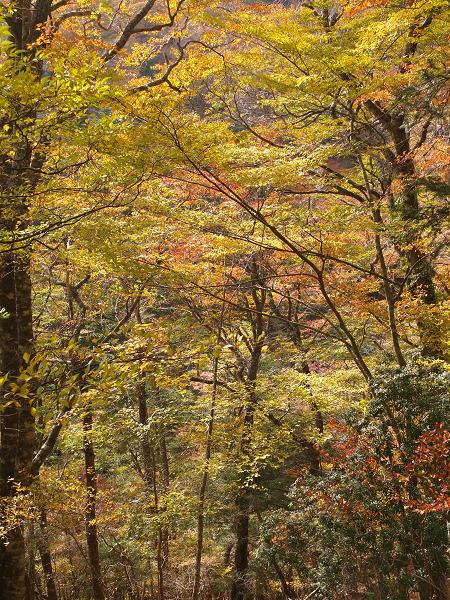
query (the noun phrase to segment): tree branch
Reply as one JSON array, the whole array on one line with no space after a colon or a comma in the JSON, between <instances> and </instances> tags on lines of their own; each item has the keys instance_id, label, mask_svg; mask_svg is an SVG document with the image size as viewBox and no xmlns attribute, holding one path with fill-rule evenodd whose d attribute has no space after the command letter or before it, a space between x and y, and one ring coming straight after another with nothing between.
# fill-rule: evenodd
<instances>
[{"instance_id":1,"label":"tree branch","mask_svg":"<svg viewBox=\"0 0 450 600\"><path fill-rule=\"evenodd\" d=\"M125 46L130 38L134 33L136 26L146 17L153 7L156 1L157 0L148 0L138 12L133 16L125 27L122 33L118 38L111 49L106 52L103 56L104 63L106 63L116 56Z\"/></svg>"}]
</instances>

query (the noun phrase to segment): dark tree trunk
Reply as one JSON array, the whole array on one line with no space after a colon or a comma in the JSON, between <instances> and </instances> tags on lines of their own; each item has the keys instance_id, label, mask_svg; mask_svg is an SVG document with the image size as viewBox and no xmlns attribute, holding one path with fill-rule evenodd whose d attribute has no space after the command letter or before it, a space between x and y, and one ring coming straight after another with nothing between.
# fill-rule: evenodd
<instances>
[{"instance_id":1,"label":"dark tree trunk","mask_svg":"<svg viewBox=\"0 0 450 600\"><path fill-rule=\"evenodd\" d=\"M158 534L157 549L158 576L160 600L164 599L165 579L165 574L169 566L169 530L167 526L161 526ZM159 452L161 464L161 481L163 494L169 489L170 481L170 473L169 458L166 441L166 433L164 427L160 427L159 434ZM160 390L154 385L154 391L156 395L157 403L161 407Z\"/></svg>"},{"instance_id":2,"label":"dark tree trunk","mask_svg":"<svg viewBox=\"0 0 450 600\"><path fill-rule=\"evenodd\" d=\"M8 248L4 240L28 227L28 211L27 194L32 193L36 186L43 157L34 156L28 142L20 142L13 147L12 155L1 156L0 191L0 235L3 239L0 256L0 316L0 377L7 379L0 388L0 403L5 407L0 416L0 516L10 499L26 492L32 481L32 464L35 442L35 429L32 403L34 382L29 382L24 394L18 395L11 385L15 383L25 365L24 354L33 355L32 297L30 271L30 246L17 250L12 243ZM7 528L6 540L0 540L0 600L24 600L27 596L27 563L25 551L24 523L11 523ZM39 37L41 24L46 21L51 2L42 2L40 11L36 12L31 0L12 0L6 19L12 43L21 55L33 53L27 48ZM36 80L41 76L38 65L36 69ZM32 108L29 114L32 120L35 116ZM22 67L17 58L18 72Z\"/></svg>"},{"instance_id":3,"label":"dark tree trunk","mask_svg":"<svg viewBox=\"0 0 450 600\"><path fill-rule=\"evenodd\" d=\"M209 469L212 450L212 438L214 425L217 390L217 385L219 358L215 355L213 363L213 385L210 409L205 444L205 460L199 492L198 499L197 532L196 563L195 563L194 582L192 596L192 600L198 600L200 592L202 557L204 538L204 513L206 493L209 475ZM223 322L225 303L223 301L221 318L217 336L216 343L219 344Z\"/></svg>"},{"instance_id":4,"label":"dark tree trunk","mask_svg":"<svg viewBox=\"0 0 450 600\"><path fill-rule=\"evenodd\" d=\"M0 305L5 311L0 320L0 375L8 378L0 390L0 402L6 407L1 414L1 445L0 450L1 472L0 487L3 509L8 499L18 495L18 485L22 486L20 493L26 492L31 483L31 466L34 449L34 418L32 412L31 397L22 398L10 387L17 379L24 365L23 356L25 352L31 353L33 337L31 303L31 284L27 257L12 251L0 254ZM5 540L0 543L0 600L23 600L26 596L26 558L22 523L11 523Z\"/></svg>"},{"instance_id":5,"label":"dark tree trunk","mask_svg":"<svg viewBox=\"0 0 450 600\"><path fill-rule=\"evenodd\" d=\"M148 435L144 434L140 444L140 449L143 467L143 475L148 492L153 495L155 510L158 510L158 499L155 454L154 450L148 438ZM165 596L165 574L168 558L168 533L166 527L160 527L158 531L156 542L156 556L158 580L158 600L164 600ZM167 489L169 484L169 467L167 451L164 434L163 430L160 430L159 451L161 462L161 479L163 491ZM147 398L145 382L141 382L138 387L139 419L140 424L144 426L148 424L148 415ZM160 404L159 395L159 390L154 386L152 386L157 399L157 403Z\"/></svg>"},{"instance_id":6,"label":"dark tree trunk","mask_svg":"<svg viewBox=\"0 0 450 600\"><path fill-rule=\"evenodd\" d=\"M251 476L248 463L250 458L251 450L251 444L255 405L256 400L253 389L249 394L249 398L244 419L244 430L241 441L241 451L245 464L242 472L237 495L235 499L235 507L236 511L235 524L235 542L234 575L230 596L231 600L249 600L249 596L247 583L249 560L249 536L251 501L251 491L249 488L248 481ZM255 354L252 364L259 364L259 359Z\"/></svg>"},{"instance_id":7,"label":"dark tree trunk","mask_svg":"<svg viewBox=\"0 0 450 600\"><path fill-rule=\"evenodd\" d=\"M167 526L164 525L160 527L158 534L157 547L158 586L159 600L164 600L165 594L165 574L169 565L169 531ZM168 456L164 431L161 431L160 436L159 448L161 463L161 475L163 492L168 491L170 474L169 467Z\"/></svg>"},{"instance_id":8,"label":"dark tree trunk","mask_svg":"<svg viewBox=\"0 0 450 600\"><path fill-rule=\"evenodd\" d=\"M87 495L85 509L85 520L86 536L93 593L94 600L105 600L105 596L99 554L98 533L96 521L97 476L95 462L95 452L91 436L93 420L92 415L92 410L89 405L83 418L84 440L85 474Z\"/></svg>"},{"instance_id":9,"label":"dark tree trunk","mask_svg":"<svg viewBox=\"0 0 450 600\"><path fill-rule=\"evenodd\" d=\"M236 511L236 516L235 533L236 537L234 566L235 570L230 597L233 600L245 600L248 596L248 588L246 578L247 578L249 562L249 534L250 512L250 500L249 493L240 493L236 499L235 503Z\"/></svg>"},{"instance_id":10,"label":"dark tree trunk","mask_svg":"<svg viewBox=\"0 0 450 600\"><path fill-rule=\"evenodd\" d=\"M258 398L255 393L256 381L262 353L264 330L264 321L262 313L266 299L266 294L263 288L259 289L257 284L259 277L258 265L254 259L251 271L253 276L252 299L257 311L252 321L252 345L251 354L246 375L244 382L247 389L245 404L243 426L240 449L243 464L235 502L236 513L235 522L235 549L234 574L230 594L230 600L249 600L251 596L248 588L249 542L250 516L252 501L252 493L248 483L252 475L251 470L251 447L253 434L254 415Z\"/></svg>"},{"instance_id":11,"label":"dark tree trunk","mask_svg":"<svg viewBox=\"0 0 450 600\"><path fill-rule=\"evenodd\" d=\"M411 290L422 292L424 301L428 304L436 304L436 292L433 278L434 272L428 256L415 243L417 239L417 223L421 218L418 196L415 165L413 159L409 157L411 150L410 141L403 116L391 119L392 127L391 131L396 152L397 162L396 167L402 179L404 190L397 207L406 225L405 234L405 240L408 244L408 249L404 252L412 273L411 284Z\"/></svg>"},{"instance_id":12,"label":"dark tree trunk","mask_svg":"<svg viewBox=\"0 0 450 600\"><path fill-rule=\"evenodd\" d=\"M38 549L40 556L47 594L47 600L58 600L58 598L54 576L50 549L48 539L47 516L45 510L41 512L40 524L41 526L40 535L38 538Z\"/></svg>"},{"instance_id":13,"label":"dark tree trunk","mask_svg":"<svg viewBox=\"0 0 450 600\"><path fill-rule=\"evenodd\" d=\"M404 257L408 265L409 287L412 293L417 296L421 296L426 304L432 305L436 303L436 290L434 280L434 271L428 255L421 249L419 227L421 216L421 211L419 203L416 167L411 154L410 134L405 123L405 116L401 114L393 115L382 109L378 103L368 100L365 105L390 136L394 147L390 166L393 172L399 176L403 190L392 207L401 217L404 224L402 238L394 243L400 255ZM437 335L430 331L429 325L424 318L418 318L417 323L425 355L438 356L442 355L442 349Z\"/></svg>"}]
</instances>

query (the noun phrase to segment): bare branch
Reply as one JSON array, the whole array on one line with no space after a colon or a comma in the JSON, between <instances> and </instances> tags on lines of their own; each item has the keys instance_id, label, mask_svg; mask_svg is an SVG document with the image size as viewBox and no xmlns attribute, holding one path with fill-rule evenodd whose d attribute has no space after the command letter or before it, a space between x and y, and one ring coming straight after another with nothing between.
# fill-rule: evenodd
<instances>
[{"instance_id":1,"label":"bare branch","mask_svg":"<svg viewBox=\"0 0 450 600\"><path fill-rule=\"evenodd\" d=\"M174 62L167 65L167 69L162 76L143 85L134 87L130 90L134 93L145 91L151 88L167 83L170 87L176 91L180 91L180 88L174 85L170 82L169 77L172 72L181 62L185 56L185 49L191 44L198 43L194 40L190 40L183 45L179 42L177 43L177 47L179 51L179 55L174 61ZM168 64L168 60L166 55L166 60Z\"/></svg>"},{"instance_id":2,"label":"bare branch","mask_svg":"<svg viewBox=\"0 0 450 600\"><path fill-rule=\"evenodd\" d=\"M54 21L53 25L53 29L57 30L63 22L71 18L85 16L92 16L94 11L88 10L74 10L63 14Z\"/></svg>"},{"instance_id":3,"label":"bare branch","mask_svg":"<svg viewBox=\"0 0 450 600\"><path fill-rule=\"evenodd\" d=\"M135 29L140 22L146 17L153 7L156 1L157 0L148 0L143 6L130 20L125 27L122 33L113 45L114 46L103 55L103 59L105 63L109 61L117 55L125 46L130 38L133 34Z\"/></svg>"}]
</instances>

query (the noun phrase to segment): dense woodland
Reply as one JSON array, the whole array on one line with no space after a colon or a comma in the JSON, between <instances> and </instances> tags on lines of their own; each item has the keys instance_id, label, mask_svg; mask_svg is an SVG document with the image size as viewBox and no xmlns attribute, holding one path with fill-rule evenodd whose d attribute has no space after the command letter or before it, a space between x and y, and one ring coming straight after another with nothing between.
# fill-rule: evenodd
<instances>
[{"instance_id":1,"label":"dense woodland","mask_svg":"<svg viewBox=\"0 0 450 600\"><path fill-rule=\"evenodd\" d=\"M274 2L183 0L1 0L0 5L0 600L445 600L449 598L448 534L450 433L446 426L449 408L448 204L448 8L445 0L309 0Z\"/></svg>"}]
</instances>

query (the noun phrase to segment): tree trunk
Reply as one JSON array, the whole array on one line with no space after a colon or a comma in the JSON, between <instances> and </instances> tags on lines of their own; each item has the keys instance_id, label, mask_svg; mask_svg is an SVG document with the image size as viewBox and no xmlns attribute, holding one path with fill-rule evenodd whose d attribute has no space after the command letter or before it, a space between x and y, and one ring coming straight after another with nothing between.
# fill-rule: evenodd
<instances>
[{"instance_id":1,"label":"tree trunk","mask_svg":"<svg viewBox=\"0 0 450 600\"><path fill-rule=\"evenodd\" d=\"M160 596L160 600L164 600L162 596L164 588L164 576L169 564L169 532L168 527L164 525L160 529L158 539L158 566L159 580L161 588ZM163 494L168 490L170 483L170 471L168 454L166 442L166 435L164 427L160 427L159 434L159 451L161 463L161 479ZM157 401L158 405L161 405L160 394L159 390L156 386L155 390L157 397Z\"/></svg>"},{"instance_id":2,"label":"tree trunk","mask_svg":"<svg viewBox=\"0 0 450 600\"><path fill-rule=\"evenodd\" d=\"M38 538L38 549L40 556L47 594L47 600L58 600L58 598L54 576L51 555L48 540L47 516L45 510L42 510L40 518L40 535Z\"/></svg>"},{"instance_id":3,"label":"tree trunk","mask_svg":"<svg viewBox=\"0 0 450 600\"><path fill-rule=\"evenodd\" d=\"M90 569L94 600L105 600L105 596L101 571L99 552L98 535L96 518L97 477L95 463L95 454L91 436L93 420L92 415L92 410L89 405L83 418L84 440L85 474L87 495L85 509L85 523L87 544Z\"/></svg>"},{"instance_id":4,"label":"tree trunk","mask_svg":"<svg viewBox=\"0 0 450 600\"><path fill-rule=\"evenodd\" d=\"M403 114L393 115L386 111L376 102L369 100L364 104L390 136L394 147L393 157L390 161L393 172L398 174L402 185L403 191L392 207L402 218L404 225L402 238L394 243L400 255L404 257L408 266L409 288L415 296L420 295L425 303L431 305L435 304L437 299L434 281L434 271L428 255L421 248L418 224L421 218L421 212L419 203L416 166L411 155L411 147L410 136ZM424 318L418 317L417 322L424 355L437 356L442 355L442 348L431 332L428 324Z\"/></svg>"},{"instance_id":5,"label":"tree trunk","mask_svg":"<svg viewBox=\"0 0 450 600\"><path fill-rule=\"evenodd\" d=\"M22 397L12 390L11 386L17 379L24 365L23 356L25 352L31 353L33 337L31 303L31 284L28 257L12 251L0 254L0 306L5 312L0 318L0 375L8 378L0 390L0 402L6 407L1 414L0 443L1 476L0 485L2 511L6 509L10 499L24 493L31 483L31 466L34 449L34 419L29 397ZM5 540L0 541L0 600L23 600L26 596L26 566L25 545L22 522L6 523L7 533ZM18 491L18 485L23 487Z\"/></svg>"},{"instance_id":6,"label":"tree trunk","mask_svg":"<svg viewBox=\"0 0 450 600\"><path fill-rule=\"evenodd\" d=\"M154 450L148 439L148 435L144 435L140 444L140 448L143 467L143 475L148 492L154 496L154 507L157 512L159 503L158 499L155 456ZM165 596L165 570L167 565L168 555L168 533L166 527L159 527L156 543L156 553L158 589L158 600L164 600ZM169 484L169 466L166 445L163 431L160 431L159 449L161 461L162 486L165 491ZM140 424L144 426L148 424L148 412L145 382L141 382L138 387L139 417ZM159 391L156 386L152 386L157 398L159 405Z\"/></svg>"},{"instance_id":7,"label":"tree trunk","mask_svg":"<svg viewBox=\"0 0 450 600\"><path fill-rule=\"evenodd\" d=\"M252 348L245 381L247 393L240 450L243 461L243 465L235 501L236 514L235 527L235 549L234 574L230 594L230 600L250 600L250 594L248 588L249 544L249 534L251 503L251 489L248 482L252 476L250 464L251 460L251 446L253 434L254 413L256 408L257 398L255 392L256 381L263 347L264 323L262 313L265 303L266 297L264 289L258 290L256 283L259 277L258 267L254 259L252 267L253 283L252 290L252 299L257 311L252 323Z\"/></svg>"},{"instance_id":8,"label":"tree trunk","mask_svg":"<svg viewBox=\"0 0 450 600\"><path fill-rule=\"evenodd\" d=\"M30 272L30 246L17 250L12 243L9 247L4 243L0 248L0 339L0 378L7 378L0 388L0 403L5 408L0 414L0 515L4 521L4 512L11 498L17 498L26 491L32 481L32 463L35 441L35 429L32 403L33 382L29 382L25 394L19 395L11 387L25 366L24 353L33 354L32 296ZM32 193L36 186L43 157L34 156L28 142L21 142L13 145L11 155L1 156L0 188L7 193L0 198L0 237L11 238L28 226L28 194ZM25 542L23 533L24 523L16 522L8 524L5 539L0 540L0 600L24 600L27 594ZM29 44L35 41L40 33L40 25L48 19L44 9L38 14L34 14L34 7L30 0L12 0L7 19L10 39L20 56L34 52L28 50ZM36 67L36 81L41 78L40 67ZM21 70L20 58L16 58L17 71ZM29 114L32 120L35 116L32 108ZM37 167L33 172L29 166Z\"/></svg>"},{"instance_id":9,"label":"tree trunk","mask_svg":"<svg viewBox=\"0 0 450 600\"><path fill-rule=\"evenodd\" d=\"M250 499L248 490L243 490L237 497L235 502L236 512L236 518L235 533L236 537L234 567L235 569L230 598L233 600L245 600L248 596L247 576L249 561L249 552L248 548L249 538L250 506Z\"/></svg>"},{"instance_id":10,"label":"tree trunk","mask_svg":"<svg viewBox=\"0 0 450 600\"><path fill-rule=\"evenodd\" d=\"M216 405L219 359L219 355L215 352L213 363L213 385L211 398L210 411L207 428L205 444L205 459L201 483L199 491L198 500L197 533L196 564L195 562L194 582L192 596L192 600L198 600L200 591L201 577L201 569L204 534L204 511L206 492L209 475L209 467L212 449L212 439L214 424ZM221 339L225 309L225 294L224 296L216 340L217 347Z\"/></svg>"},{"instance_id":11,"label":"tree trunk","mask_svg":"<svg viewBox=\"0 0 450 600\"><path fill-rule=\"evenodd\" d=\"M168 489L170 480L170 473L168 455L166 443L165 433L161 428L159 442L159 447L161 463L162 485L165 492Z\"/></svg>"},{"instance_id":12,"label":"tree trunk","mask_svg":"<svg viewBox=\"0 0 450 600\"><path fill-rule=\"evenodd\" d=\"M152 447L149 441L148 434L144 433L140 443L140 448L143 467L143 475L147 489L150 495L153 493L154 479L154 456ZM138 386L137 392L138 398L139 423L144 426L148 426L148 412L145 382L141 382Z\"/></svg>"},{"instance_id":13,"label":"tree trunk","mask_svg":"<svg viewBox=\"0 0 450 600\"><path fill-rule=\"evenodd\" d=\"M167 525L163 525L159 528L157 544L157 557L158 579L158 584L159 600L164 600L165 594L165 576L169 563L169 531ZM162 486L163 492L167 491L169 484L169 468L168 457L164 432L161 431L159 447L161 462Z\"/></svg>"}]
</instances>

